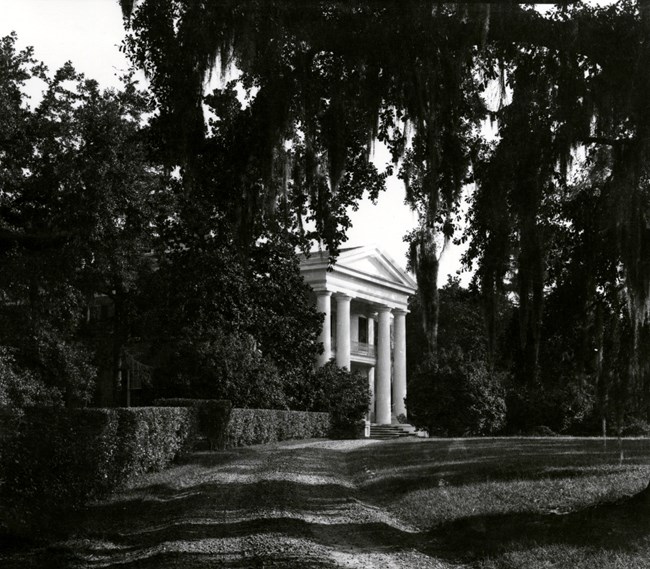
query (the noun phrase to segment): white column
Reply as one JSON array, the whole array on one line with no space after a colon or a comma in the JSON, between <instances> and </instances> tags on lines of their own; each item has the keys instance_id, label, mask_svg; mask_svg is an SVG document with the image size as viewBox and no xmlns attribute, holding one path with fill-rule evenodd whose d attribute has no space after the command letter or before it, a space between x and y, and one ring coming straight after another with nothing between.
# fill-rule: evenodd
<instances>
[{"instance_id":1,"label":"white column","mask_svg":"<svg viewBox=\"0 0 650 569\"><path fill-rule=\"evenodd\" d=\"M324 365L329 361L332 356L331 341L331 291L320 291L316 293L317 295L317 310L325 315L320 335L319 336L318 341L322 343L324 348L323 353L318 356L317 361L318 368Z\"/></svg>"},{"instance_id":2,"label":"white column","mask_svg":"<svg viewBox=\"0 0 650 569\"><path fill-rule=\"evenodd\" d=\"M393 310L394 320L393 376L392 391L393 411L396 417L402 414L406 415L406 407L404 401L406 394L406 340L405 319L406 311L399 309Z\"/></svg>"},{"instance_id":3,"label":"white column","mask_svg":"<svg viewBox=\"0 0 650 569\"><path fill-rule=\"evenodd\" d=\"M370 398L369 405L368 417L371 422L375 422L376 419L375 414L375 366L371 366L368 372ZM374 346L374 318L369 315L367 322L367 336L369 346Z\"/></svg>"},{"instance_id":4,"label":"white column","mask_svg":"<svg viewBox=\"0 0 650 569\"><path fill-rule=\"evenodd\" d=\"M376 422L375 409L375 367L371 366L368 371L369 393L368 420L373 423Z\"/></svg>"},{"instance_id":5,"label":"white column","mask_svg":"<svg viewBox=\"0 0 650 569\"><path fill-rule=\"evenodd\" d=\"M391 359L390 336L390 319L391 309L388 307L381 307L377 310L379 314L376 379L377 377L376 390L376 422L380 424L391 424Z\"/></svg>"},{"instance_id":6,"label":"white column","mask_svg":"<svg viewBox=\"0 0 650 569\"><path fill-rule=\"evenodd\" d=\"M343 294L336 294L337 307L336 330L336 363L338 367L350 369L350 305L351 297Z\"/></svg>"}]
</instances>

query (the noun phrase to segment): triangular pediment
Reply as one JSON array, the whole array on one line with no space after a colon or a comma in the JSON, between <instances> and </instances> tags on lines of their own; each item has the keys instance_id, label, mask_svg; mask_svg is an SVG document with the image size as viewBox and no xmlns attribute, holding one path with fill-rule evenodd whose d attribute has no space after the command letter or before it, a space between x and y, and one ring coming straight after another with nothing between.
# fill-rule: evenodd
<instances>
[{"instance_id":1,"label":"triangular pediment","mask_svg":"<svg viewBox=\"0 0 650 569\"><path fill-rule=\"evenodd\" d=\"M389 256L376 247L371 246L367 246L342 251L334 267L334 271L341 270L349 270L369 278L387 282L415 289L417 285L412 278Z\"/></svg>"}]
</instances>

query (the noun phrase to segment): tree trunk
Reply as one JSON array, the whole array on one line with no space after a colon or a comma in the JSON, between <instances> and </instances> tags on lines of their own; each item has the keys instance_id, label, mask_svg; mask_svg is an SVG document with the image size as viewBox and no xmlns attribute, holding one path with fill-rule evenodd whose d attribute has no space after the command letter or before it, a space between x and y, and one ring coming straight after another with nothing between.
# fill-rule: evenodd
<instances>
[{"instance_id":1,"label":"tree trunk","mask_svg":"<svg viewBox=\"0 0 650 569\"><path fill-rule=\"evenodd\" d=\"M122 406L124 399L122 391L124 389L123 384L122 370L123 366L122 350L123 346L122 323L122 304L118 293L113 297L114 305L112 340L113 380L113 405L118 406Z\"/></svg>"},{"instance_id":2,"label":"tree trunk","mask_svg":"<svg viewBox=\"0 0 650 569\"><path fill-rule=\"evenodd\" d=\"M439 313L439 293L437 284L439 269L439 258L433 230L420 229L411 243L409 254L410 260L415 272L417 282L422 314L422 327L426 341L427 354L435 359L437 355L438 321Z\"/></svg>"}]
</instances>

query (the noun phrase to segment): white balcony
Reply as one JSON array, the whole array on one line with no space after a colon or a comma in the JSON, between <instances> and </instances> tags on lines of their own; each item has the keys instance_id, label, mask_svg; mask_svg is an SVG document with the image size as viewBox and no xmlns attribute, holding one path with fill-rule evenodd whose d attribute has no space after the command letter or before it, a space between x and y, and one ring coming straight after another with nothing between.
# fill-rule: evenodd
<instances>
[{"instance_id":1,"label":"white balcony","mask_svg":"<svg viewBox=\"0 0 650 569\"><path fill-rule=\"evenodd\" d=\"M369 344L356 341L351 341L351 345L350 347L351 351L351 355L365 356L370 357L376 357L376 349L374 345Z\"/></svg>"}]
</instances>

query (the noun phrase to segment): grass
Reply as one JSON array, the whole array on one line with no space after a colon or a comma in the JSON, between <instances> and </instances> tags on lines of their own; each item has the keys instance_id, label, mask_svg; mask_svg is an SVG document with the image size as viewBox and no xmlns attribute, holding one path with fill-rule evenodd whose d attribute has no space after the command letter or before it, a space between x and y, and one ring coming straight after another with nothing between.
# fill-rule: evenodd
<instances>
[{"instance_id":1,"label":"grass","mask_svg":"<svg viewBox=\"0 0 650 569\"><path fill-rule=\"evenodd\" d=\"M196 453L169 470L145 476L123 492L90 507L77 518L61 521L62 536L35 552L23 552L4 559L0 552L0 567L49 567L58 558L61 567L200 567L208 566L339 567L377 567L410 567L408 559L430 560L432 567L468 567L474 569L543 569L553 568L604 569L650 569L650 499L638 497L650 479L650 439L625 439L621 452L615 440L604 447L602 440L560 438L442 439L373 442L351 441L292 442L211 453ZM233 543L256 563L219 553L226 543Z\"/></svg>"},{"instance_id":2,"label":"grass","mask_svg":"<svg viewBox=\"0 0 650 569\"><path fill-rule=\"evenodd\" d=\"M606 448L602 440L561 438L545 439L461 439L393 443L383 448L360 450L354 461L357 480L365 496L426 534L432 547L449 560L482 569L532 569L553 567L616 568L650 568L650 501L629 499L646 487L650 478L650 441L643 439L624 439L621 451L616 441L609 441Z\"/></svg>"}]
</instances>

